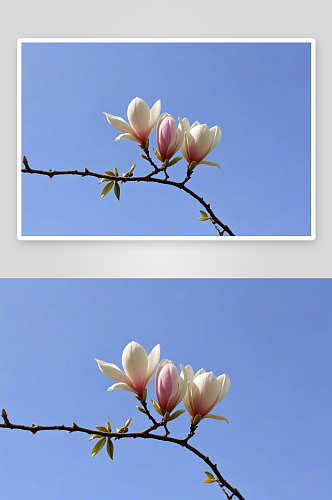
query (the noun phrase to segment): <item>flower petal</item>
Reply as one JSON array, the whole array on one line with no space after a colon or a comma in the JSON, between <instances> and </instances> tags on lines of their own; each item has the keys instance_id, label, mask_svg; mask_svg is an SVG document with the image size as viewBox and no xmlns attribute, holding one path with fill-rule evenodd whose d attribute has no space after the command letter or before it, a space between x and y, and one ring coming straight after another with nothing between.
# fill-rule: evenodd
<instances>
[{"instance_id":1,"label":"flower petal","mask_svg":"<svg viewBox=\"0 0 332 500\"><path fill-rule=\"evenodd\" d=\"M120 117L115 116L107 113L104 113L109 123L116 129L126 133L135 133L134 129L124 120Z\"/></svg>"},{"instance_id":2,"label":"flower petal","mask_svg":"<svg viewBox=\"0 0 332 500\"><path fill-rule=\"evenodd\" d=\"M158 100L153 106L150 111L150 117L148 133L150 135L156 124L156 123L161 111L161 100Z\"/></svg>"},{"instance_id":3,"label":"flower petal","mask_svg":"<svg viewBox=\"0 0 332 500\"><path fill-rule=\"evenodd\" d=\"M217 146L220 141L222 133L220 127L216 126L214 128L213 126L210 130L213 135L213 140L210 149L209 153L210 152Z\"/></svg>"},{"instance_id":4,"label":"flower petal","mask_svg":"<svg viewBox=\"0 0 332 500\"><path fill-rule=\"evenodd\" d=\"M145 387L147 387L153 376L157 365L158 365L160 358L160 343L153 348L148 357L148 364L146 378L145 383Z\"/></svg>"},{"instance_id":5,"label":"flower petal","mask_svg":"<svg viewBox=\"0 0 332 500\"><path fill-rule=\"evenodd\" d=\"M217 377L219 384L220 388L220 392L218 396L216 404L218 404L227 394L229 390L230 386L230 380L228 376L224 374Z\"/></svg>"},{"instance_id":6,"label":"flower petal","mask_svg":"<svg viewBox=\"0 0 332 500\"><path fill-rule=\"evenodd\" d=\"M123 382L127 384L131 382L127 375L120 370L116 365L109 363L96 359L95 360L98 364L99 367L103 374L104 374L108 377L119 382Z\"/></svg>"},{"instance_id":7,"label":"flower petal","mask_svg":"<svg viewBox=\"0 0 332 500\"><path fill-rule=\"evenodd\" d=\"M226 418L218 415L210 414L210 413L202 417L202 419L205 418L209 418L213 419L227 421L225 422L229 423L229 420Z\"/></svg>"},{"instance_id":8,"label":"flower petal","mask_svg":"<svg viewBox=\"0 0 332 500\"><path fill-rule=\"evenodd\" d=\"M117 383L115 384L114 384L106 390L109 391L111 391L117 388L120 388L134 393L137 394L137 391L136 391L131 387L128 385L124 383Z\"/></svg>"},{"instance_id":9,"label":"flower petal","mask_svg":"<svg viewBox=\"0 0 332 500\"><path fill-rule=\"evenodd\" d=\"M147 139L150 120L150 110L146 102L140 98L136 97L130 103L128 107L127 113L129 122L132 127L136 133L135 135L143 142Z\"/></svg>"},{"instance_id":10,"label":"flower petal","mask_svg":"<svg viewBox=\"0 0 332 500\"><path fill-rule=\"evenodd\" d=\"M146 377L148 365L148 357L146 352L143 346L132 340L125 348L122 355L122 362L124 370L126 374L130 379L131 383L130 385L135 387L139 393L145 389L145 386L143 387Z\"/></svg>"},{"instance_id":11,"label":"flower petal","mask_svg":"<svg viewBox=\"0 0 332 500\"><path fill-rule=\"evenodd\" d=\"M115 141L119 140L123 138L126 138L133 141L140 142L138 139L131 134L127 133L119 135L115 139Z\"/></svg>"},{"instance_id":12,"label":"flower petal","mask_svg":"<svg viewBox=\"0 0 332 500\"><path fill-rule=\"evenodd\" d=\"M203 160L198 163L200 164L204 164L212 166L216 166L220 169L221 168L220 165L217 164L217 163Z\"/></svg>"}]
</instances>

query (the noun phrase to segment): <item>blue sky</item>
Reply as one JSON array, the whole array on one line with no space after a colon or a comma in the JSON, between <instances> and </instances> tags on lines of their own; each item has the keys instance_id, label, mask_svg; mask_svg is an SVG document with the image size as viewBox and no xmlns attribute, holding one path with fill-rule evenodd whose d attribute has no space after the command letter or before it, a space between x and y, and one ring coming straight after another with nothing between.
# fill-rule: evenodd
<instances>
[{"instance_id":1,"label":"blue sky","mask_svg":"<svg viewBox=\"0 0 332 500\"><path fill-rule=\"evenodd\" d=\"M109 420L115 429L132 416L131 431L139 431L147 427L146 418L135 409L137 401L131 393L120 390L106 392L112 381L99 372L94 357L120 365L123 348L132 340L141 343L149 353L157 343L161 343L161 357L171 359L176 364L191 364L195 371L202 367L216 375L227 373L231 381L230 391L214 412L229 418L230 424L207 419L201 423L192 443L217 463L226 479L241 491L245 498L277 500L281 498L328 498L331 490L331 404L329 396L331 388L331 300L332 280L236 279L195 280L69 279L1 279L0 315L2 336L0 359L0 401L13 423L38 424L76 424L93 428ZM204 484L206 465L195 456L175 445L150 441L129 440L116 443L113 463L104 450L94 458L90 458L92 444L85 435L54 432L39 433L34 436L27 432L0 430L1 449L2 453L0 490L2 498L31 500L86 499L100 495L127 500L134 498L202 498L219 499L223 494L217 486ZM185 413L169 427L173 436L184 437L188 432L189 418ZM148 388L148 400L154 397L154 378Z\"/></svg>"},{"instance_id":2,"label":"blue sky","mask_svg":"<svg viewBox=\"0 0 332 500\"><path fill-rule=\"evenodd\" d=\"M148 164L139 157L140 150L136 143L127 140L113 141L119 133L110 126L103 115L104 111L127 119L127 106L136 95L145 100L150 107L160 98L163 112L212 126L219 125L223 135L217 147L207 159L219 163L222 169L203 165L196 169L188 187L204 197L219 218L239 236L307 236L311 234L310 159L310 69L310 43L224 43L220 44L188 43L179 44L97 43L24 43L22 51L22 153L27 157L32 168L41 169L81 170L85 168L102 173L116 166L121 174L137 163L135 174L144 175L150 171ZM49 178L42 176L24 174L22 181L22 236L213 236L217 234L210 222L199 222L201 205L186 194L172 187L153 184L129 183L122 187L120 203L111 192L101 201L98 180L92 178L66 177ZM186 165L183 159L170 172L172 180L181 181L185 178ZM155 132L151 136L151 146L156 147Z\"/></svg>"}]
</instances>

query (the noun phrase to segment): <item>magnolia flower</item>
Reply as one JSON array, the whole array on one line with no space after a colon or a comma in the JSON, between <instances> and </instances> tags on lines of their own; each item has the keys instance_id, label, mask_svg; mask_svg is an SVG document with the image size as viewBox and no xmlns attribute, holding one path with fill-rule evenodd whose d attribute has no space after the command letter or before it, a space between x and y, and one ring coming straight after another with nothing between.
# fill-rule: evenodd
<instances>
[{"instance_id":1,"label":"magnolia flower","mask_svg":"<svg viewBox=\"0 0 332 500\"><path fill-rule=\"evenodd\" d=\"M116 129L126 133L117 136L115 140L118 140L122 138L126 138L138 142L144 146L155 126L161 110L161 100L157 101L150 110L146 102L137 97L131 101L128 107L127 114L130 125L121 118L110 114L104 113L106 116L109 123Z\"/></svg>"},{"instance_id":2,"label":"magnolia flower","mask_svg":"<svg viewBox=\"0 0 332 500\"><path fill-rule=\"evenodd\" d=\"M201 125L197 120L190 128L190 125L188 119L184 117L183 122L185 132L184 135L184 141L181 147L181 151L189 166L192 161L194 161L198 164L204 164L221 167L216 163L202 160L217 146L221 138L221 131L219 126L215 126L209 129L206 124Z\"/></svg>"},{"instance_id":3,"label":"magnolia flower","mask_svg":"<svg viewBox=\"0 0 332 500\"><path fill-rule=\"evenodd\" d=\"M185 368L181 363L181 374L179 378L177 369L173 362L166 359L161 361L156 370L155 385L157 400L162 414L163 416L167 412L171 413L176 406L182 401L187 389L187 377Z\"/></svg>"},{"instance_id":4,"label":"magnolia flower","mask_svg":"<svg viewBox=\"0 0 332 500\"><path fill-rule=\"evenodd\" d=\"M160 345L155 346L148 356L144 348L139 344L133 341L132 340L125 348L122 355L122 364L124 369L123 373L116 365L95 359L101 371L110 378L119 382L111 386L108 391L118 388L133 392L139 396L142 396L144 391L151 380L154 374L155 369L160 359Z\"/></svg>"},{"instance_id":5,"label":"magnolia flower","mask_svg":"<svg viewBox=\"0 0 332 500\"><path fill-rule=\"evenodd\" d=\"M219 420L224 420L229 421L224 417L208 413L227 395L230 385L230 380L228 376L224 374L216 378L212 372L206 373L204 369L201 369L194 375L192 367L189 365L186 366L186 371L188 382L188 389L183 401L184 405L191 416L194 419L196 415L200 415L203 418L211 418Z\"/></svg>"},{"instance_id":6,"label":"magnolia flower","mask_svg":"<svg viewBox=\"0 0 332 500\"><path fill-rule=\"evenodd\" d=\"M181 118L179 118L179 125L177 129L176 123L172 115L165 113L163 113L160 117L157 124L156 132L158 149L163 162L166 159L170 159L180 148L183 142L184 136L184 131L183 124Z\"/></svg>"}]
</instances>

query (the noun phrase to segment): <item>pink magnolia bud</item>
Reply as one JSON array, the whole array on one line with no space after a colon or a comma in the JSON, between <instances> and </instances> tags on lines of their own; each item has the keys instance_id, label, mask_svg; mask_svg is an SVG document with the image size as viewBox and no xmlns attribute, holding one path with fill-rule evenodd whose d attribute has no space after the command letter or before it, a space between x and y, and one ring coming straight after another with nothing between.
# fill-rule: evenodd
<instances>
[{"instance_id":1,"label":"pink magnolia bud","mask_svg":"<svg viewBox=\"0 0 332 500\"><path fill-rule=\"evenodd\" d=\"M159 364L156 371L155 384L157 400L161 411L163 415L167 412L171 413L176 406L182 401L187 389L187 378L184 366L181 364L181 374L179 378L177 369L173 362L166 359L164 359Z\"/></svg>"},{"instance_id":2,"label":"pink magnolia bud","mask_svg":"<svg viewBox=\"0 0 332 500\"><path fill-rule=\"evenodd\" d=\"M230 385L230 381L228 376L224 374L216 378L212 372L207 373L202 369L198 371L194 376L192 368L189 364L185 369L187 374L188 384L188 390L183 400L184 405L193 419L197 415L201 415L202 418L213 418L219 420L224 420L229 421L224 417L210 414L210 411L227 395Z\"/></svg>"},{"instance_id":3,"label":"pink magnolia bud","mask_svg":"<svg viewBox=\"0 0 332 500\"><path fill-rule=\"evenodd\" d=\"M180 148L182 144L184 136L184 132L182 122L182 121L179 117L179 125L177 130L175 119L169 114L163 113L158 120L156 132L158 149L163 161L166 159L170 159Z\"/></svg>"},{"instance_id":4,"label":"pink magnolia bud","mask_svg":"<svg viewBox=\"0 0 332 500\"><path fill-rule=\"evenodd\" d=\"M122 355L123 373L116 365L95 359L96 360L101 371L110 378L119 382L120 383L113 384L108 390L112 390L116 388L121 388L128 391L133 392L141 397L145 389L153 377L155 369L160 359L160 345L155 346L154 348L148 356L144 348L139 344L133 341L132 340L125 348Z\"/></svg>"}]
</instances>

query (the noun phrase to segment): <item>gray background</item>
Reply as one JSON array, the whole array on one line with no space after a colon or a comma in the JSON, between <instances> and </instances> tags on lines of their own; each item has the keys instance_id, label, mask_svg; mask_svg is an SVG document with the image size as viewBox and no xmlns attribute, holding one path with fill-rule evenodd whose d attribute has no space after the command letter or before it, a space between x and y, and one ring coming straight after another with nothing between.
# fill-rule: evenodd
<instances>
[{"instance_id":1,"label":"gray background","mask_svg":"<svg viewBox=\"0 0 332 500\"><path fill-rule=\"evenodd\" d=\"M331 131L331 59L332 35L330 26L331 1L235 1L128 1L124 2L74 1L16 1L2 2L1 57L1 189L0 206L2 235L0 267L0 277L331 277L331 189L332 173L330 157ZM18 241L16 237L17 202L16 197L17 174L16 163L16 40L24 37L66 37L70 38L151 37L268 37L315 38L317 61L317 206L316 241L292 241L159 241Z\"/></svg>"}]
</instances>

